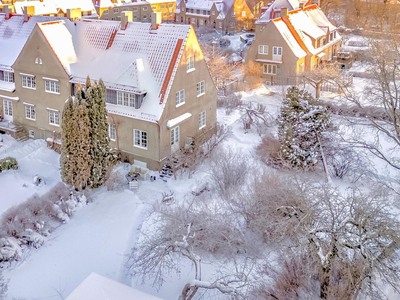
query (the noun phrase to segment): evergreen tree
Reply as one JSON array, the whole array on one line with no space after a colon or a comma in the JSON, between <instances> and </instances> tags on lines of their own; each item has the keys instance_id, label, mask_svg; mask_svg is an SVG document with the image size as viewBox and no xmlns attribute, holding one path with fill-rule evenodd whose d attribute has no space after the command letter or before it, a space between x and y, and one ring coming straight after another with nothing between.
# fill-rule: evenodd
<instances>
[{"instance_id":1,"label":"evergreen tree","mask_svg":"<svg viewBox=\"0 0 400 300\"><path fill-rule=\"evenodd\" d=\"M61 170L63 181L66 183L74 186L76 190L82 190L86 188L90 176L90 172L92 164L92 160L89 153L90 147L90 123L88 113L87 103L83 97L84 93L79 85L74 100L70 97L67 101L64 106L62 122Z\"/></svg>"},{"instance_id":2,"label":"evergreen tree","mask_svg":"<svg viewBox=\"0 0 400 300\"><path fill-rule=\"evenodd\" d=\"M73 105L73 100L71 95L66 102L64 106L62 117L62 125L61 123L62 133L61 156L60 160L61 166L61 172L62 180L68 184L72 184L72 180L73 164L74 164L72 154L72 134L74 129L73 126L75 122L74 118Z\"/></svg>"},{"instance_id":3,"label":"evergreen tree","mask_svg":"<svg viewBox=\"0 0 400 300\"><path fill-rule=\"evenodd\" d=\"M295 87L290 87L282 104L281 111L278 121L279 126L278 129L279 139L281 144L280 155L290 167L301 168L308 168L314 166L318 161L320 154L320 140L324 131L330 127L330 122L328 113L326 109L319 100L315 100L307 91L301 90Z\"/></svg>"},{"instance_id":4,"label":"evergreen tree","mask_svg":"<svg viewBox=\"0 0 400 300\"><path fill-rule=\"evenodd\" d=\"M91 141L90 154L93 164L91 168L90 184L94 189L100 186L106 181L106 173L111 164L111 154L109 144L107 114L105 98L105 87L101 79L100 79L99 83L90 84L90 80L88 77L87 82L86 95L89 112L90 126L90 135Z\"/></svg>"}]
</instances>

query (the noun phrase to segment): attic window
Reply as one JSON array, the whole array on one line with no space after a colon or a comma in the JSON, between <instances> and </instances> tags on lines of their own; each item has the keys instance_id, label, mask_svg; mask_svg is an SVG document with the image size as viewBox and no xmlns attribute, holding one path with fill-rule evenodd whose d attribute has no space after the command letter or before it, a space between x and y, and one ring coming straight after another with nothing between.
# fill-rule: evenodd
<instances>
[{"instance_id":1,"label":"attic window","mask_svg":"<svg viewBox=\"0 0 400 300\"><path fill-rule=\"evenodd\" d=\"M187 71L188 73L195 70L195 64L194 66L195 60L194 54L193 56L189 56L187 60Z\"/></svg>"},{"instance_id":2,"label":"attic window","mask_svg":"<svg viewBox=\"0 0 400 300\"><path fill-rule=\"evenodd\" d=\"M42 59L40 58L36 58L35 60L35 64L42 64Z\"/></svg>"},{"instance_id":3,"label":"attic window","mask_svg":"<svg viewBox=\"0 0 400 300\"><path fill-rule=\"evenodd\" d=\"M131 107L135 107L135 94L118 91L117 94L117 104L120 105Z\"/></svg>"}]
</instances>

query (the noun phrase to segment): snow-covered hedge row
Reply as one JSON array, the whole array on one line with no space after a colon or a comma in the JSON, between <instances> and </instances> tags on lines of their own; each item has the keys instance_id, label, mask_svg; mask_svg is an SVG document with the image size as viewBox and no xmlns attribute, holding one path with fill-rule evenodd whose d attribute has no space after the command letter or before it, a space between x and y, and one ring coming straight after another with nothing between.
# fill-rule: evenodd
<instances>
[{"instance_id":1,"label":"snow-covered hedge row","mask_svg":"<svg viewBox=\"0 0 400 300\"><path fill-rule=\"evenodd\" d=\"M14 169L18 169L18 164L15 158L11 157L7 157L5 158L0 160L0 173L4 170Z\"/></svg>"},{"instance_id":2,"label":"snow-covered hedge row","mask_svg":"<svg viewBox=\"0 0 400 300\"><path fill-rule=\"evenodd\" d=\"M79 207L87 203L86 197L82 194L78 194L72 191L69 187L62 183L59 183L48 192L42 196L34 195L24 202L7 210L2 216L0 220L0 265L6 262L16 261L20 259L24 248L29 247L39 248L44 242L46 237L50 235L51 231L61 223L67 222L74 211Z\"/></svg>"}]
</instances>

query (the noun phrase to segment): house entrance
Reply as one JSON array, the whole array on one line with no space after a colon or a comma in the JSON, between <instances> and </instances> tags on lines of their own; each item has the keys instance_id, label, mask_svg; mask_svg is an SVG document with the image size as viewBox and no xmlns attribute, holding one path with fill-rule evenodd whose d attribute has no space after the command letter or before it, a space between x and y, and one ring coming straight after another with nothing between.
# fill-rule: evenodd
<instances>
[{"instance_id":1,"label":"house entrance","mask_svg":"<svg viewBox=\"0 0 400 300\"><path fill-rule=\"evenodd\" d=\"M13 119L13 116L12 101L8 100L3 100L3 110L4 120L11 121L12 123Z\"/></svg>"}]
</instances>

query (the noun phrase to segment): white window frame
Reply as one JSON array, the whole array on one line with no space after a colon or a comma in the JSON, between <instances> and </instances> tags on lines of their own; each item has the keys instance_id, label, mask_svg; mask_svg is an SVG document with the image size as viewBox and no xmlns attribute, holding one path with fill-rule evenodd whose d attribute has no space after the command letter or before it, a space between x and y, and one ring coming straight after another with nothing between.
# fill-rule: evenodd
<instances>
[{"instance_id":1,"label":"white window frame","mask_svg":"<svg viewBox=\"0 0 400 300\"><path fill-rule=\"evenodd\" d=\"M135 6L133 9L134 12L137 12L138 10L137 6L136 8Z\"/></svg>"},{"instance_id":2,"label":"white window frame","mask_svg":"<svg viewBox=\"0 0 400 300\"><path fill-rule=\"evenodd\" d=\"M191 21L192 24L196 24L196 18L192 18Z\"/></svg>"},{"instance_id":3,"label":"white window frame","mask_svg":"<svg viewBox=\"0 0 400 300\"><path fill-rule=\"evenodd\" d=\"M59 80L53 79L46 79L48 78L44 79L45 83L45 90L47 93L60 94L60 89Z\"/></svg>"},{"instance_id":4,"label":"white window frame","mask_svg":"<svg viewBox=\"0 0 400 300\"><path fill-rule=\"evenodd\" d=\"M119 8L114 8L113 11L115 13L119 13Z\"/></svg>"},{"instance_id":5,"label":"white window frame","mask_svg":"<svg viewBox=\"0 0 400 300\"><path fill-rule=\"evenodd\" d=\"M171 129L170 139L170 142L171 146L177 143L179 143L179 130L180 132L179 126L177 126Z\"/></svg>"},{"instance_id":6,"label":"white window frame","mask_svg":"<svg viewBox=\"0 0 400 300\"><path fill-rule=\"evenodd\" d=\"M146 7L145 5L143 8L143 11L147 11L148 9L147 5Z\"/></svg>"},{"instance_id":7,"label":"white window frame","mask_svg":"<svg viewBox=\"0 0 400 300\"><path fill-rule=\"evenodd\" d=\"M206 125L206 111L203 111L199 113L199 130L205 127Z\"/></svg>"},{"instance_id":8,"label":"white window frame","mask_svg":"<svg viewBox=\"0 0 400 300\"><path fill-rule=\"evenodd\" d=\"M109 14L109 10L107 9L103 11L103 14Z\"/></svg>"},{"instance_id":9,"label":"white window frame","mask_svg":"<svg viewBox=\"0 0 400 300\"><path fill-rule=\"evenodd\" d=\"M212 15L215 16L215 11L212 11Z\"/></svg>"},{"instance_id":10,"label":"white window frame","mask_svg":"<svg viewBox=\"0 0 400 300\"><path fill-rule=\"evenodd\" d=\"M277 73L277 66L273 64L264 64L263 67L263 74L276 75Z\"/></svg>"},{"instance_id":11,"label":"white window frame","mask_svg":"<svg viewBox=\"0 0 400 300\"><path fill-rule=\"evenodd\" d=\"M133 146L138 148L145 149L147 150L148 144L148 136L146 131L138 130L139 129L134 129L134 134L133 132L134 137L134 141Z\"/></svg>"},{"instance_id":12,"label":"white window frame","mask_svg":"<svg viewBox=\"0 0 400 300\"><path fill-rule=\"evenodd\" d=\"M27 75L23 74L22 77L22 87L24 88L36 90L36 76L32 75Z\"/></svg>"},{"instance_id":13,"label":"white window frame","mask_svg":"<svg viewBox=\"0 0 400 300\"><path fill-rule=\"evenodd\" d=\"M29 136L30 138L34 138L35 137L35 133L34 130L29 130Z\"/></svg>"},{"instance_id":14,"label":"white window frame","mask_svg":"<svg viewBox=\"0 0 400 300\"><path fill-rule=\"evenodd\" d=\"M143 20L146 20L147 19L147 15L143 15Z\"/></svg>"},{"instance_id":15,"label":"white window frame","mask_svg":"<svg viewBox=\"0 0 400 300\"><path fill-rule=\"evenodd\" d=\"M24 104L25 108L25 115L26 119L35 121L36 119L36 114L35 107L34 105Z\"/></svg>"},{"instance_id":16,"label":"white window frame","mask_svg":"<svg viewBox=\"0 0 400 300\"><path fill-rule=\"evenodd\" d=\"M242 17L246 17L246 11L242 11Z\"/></svg>"},{"instance_id":17,"label":"white window frame","mask_svg":"<svg viewBox=\"0 0 400 300\"><path fill-rule=\"evenodd\" d=\"M191 72L195 70L195 56L193 55L194 56L189 56L187 59L187 73Z\"/></svg>"},{"instance_id":18,"label":"white window frame","mask_svg":"<svg viewBox=\"0 0 400 300\"><path fill-rule=\"evenodd\" d=\"M109 122L108 127L108 134L111 141L116 141L116 129L115 124L110 124Z\"/></svg>"},{"instance_id":19,"label":"white window frame","mask_svg":"<svg viewBox=\"0 0 400 300\"><path fill-rule=\"evenodd\" d=\"M199 25L204 25L204 23L203 19L199 19Z\"/></svg>"},{"instance_id":20,"label":"white window frame","mask_svg":"<svg viewBox=\"0 0 400 300\"><path fill-rule=\"evenodd\" d=\"M219 28L222 29L222 22L219 22Z\"/></svg>"},{"instance_id":21,"label":"white window frame","mask_svg":"<svg viewBox=\"0 0 400 300\"><path fill-rule=\"evenodd\" d=\"M161 4L160 7L160 9L165 9L165 4Z\"/></svg>"},{"instance_id":22,"label":"white window frame","mask_svg":"<svg viewBox=\"0 0 400 300\"><path fill-rule=\"evenodd\" d=\"M273 49L273 55L282 56L282 47L274 46Z\"/></svg>"},{"instance_id":23,"label":"white window frame","mask_svg":"<svg viewBox=\"0 0 400 300\"><path fill-rule=\"evenodd\" d=\"M12 82L12 84L15 80L14 79L14 73L12 72L7 71L3 71L4 81L8 82Z\"/></svg>"},{"instance_id":24,"label":"white window frame","mask_svg":"<svg viewBox=\"0 0 400 300\"><path fill-rule=\"evenodd\" d=\"M204 80L197 83L197 97L199 97L205 94L205 82Z\"/></svg>"},{"instance_id":25,"label":"white window frame","mask_svg":"<svg viewBox=\"0 0 400 300\"><path fill-rule=\"evenodd\" d=\"M176 93L176 107L178 107L184 104L185 104L185 90L183 89L177 92Z\"/></svg>"},{"instance_id":26,"label":"white window frame","mask_svg":"<svg viewBox=\"0 0 400 300\"><path fill-rule=\"evenodd\" d=\"M120 91L117 91L117 105L120 105L128 107L135 107L135 94L131 93L124 92Z\"/></svg>"},{"instance_id":27,"label":"white window frame","mask_svg":"<svg viewBox=\"0 0 400 300\"><path fill-rule=\"evenodd\" d=\"M267 55L268 55L268 45L259 45L258 48L258 54Z\"/></svg>"},{"instance_id":28,"label":"white window frame","mask_svg":"<svg viewBox=\"0 0 400 300\"><path fill-rule=\"evenodd\" d=\"M55 126L59 127L60 125L60 114L58 110L48 110L49 116L49 124Z\"/></svg>"}]
</instances>

